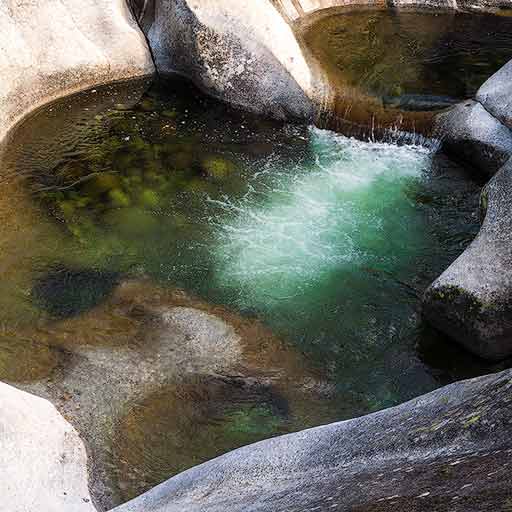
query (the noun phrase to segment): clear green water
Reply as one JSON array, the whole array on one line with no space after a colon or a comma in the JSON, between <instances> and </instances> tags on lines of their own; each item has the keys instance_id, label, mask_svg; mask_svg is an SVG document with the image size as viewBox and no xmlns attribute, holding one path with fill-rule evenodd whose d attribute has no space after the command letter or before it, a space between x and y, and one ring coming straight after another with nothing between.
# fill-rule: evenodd
<instances>
[{"instance_id":1,"label":"clear green water","mask_svg":"<svg viewBox=\"0 0 512 512\"><path fill-rule=\"evenodd\" d=\"M488 78L512 58L512 20L511 16L441 9L389 8L347 6L330 9L306 17L297 28L307 52L319 65L329 82L333 105L322 121L328 127L344 126L344 130L366 127L378 132L382 128L396 127L413 132L430 133L434 112L471 97Z\"/></svg>"},{"instance_id":2,"label":"clear green water","mask_svg":"<svg viewBox=\"0 0 512 512\"><path fill-rule=\"evenodd\" d=\"M312 52L330 69L351 84L398 106L400 96L411 96L410 108L414 106L414 95L431 101L434 106L437 100L443 106L452 101L462 100L474 95L482 83L512 58L512 20L509 16L438 9L434 10L361 8L351 9L338 8L319 16L309 24L304 36Z\"/></svg>"},{"instance_id":3,"label":"clear green water","mask_svg":"<svg viewBox=\"0 0 512 512\"><path fill-rule=\"evenodd\" d=\"M3 179L14 190L0 210L15 225L2 228L2 259L9 267L0 320L11 336L0 343L0 376L12 381L36 379L55 363L47 349L33 356L30 373L16 363L26 348L27 336L16 335L20 325L43 321L76 316L105 300L111 288L126 274L146 275L161 286L180 287L211 303L221 304L246 317L256 317L304 357L304 365L316 367L335 391L325 408L302 404L303 412L290 421L284 408L275 414L266 400L245 401L234 396L233 408L222 404L222 413L200 413L201 403L174 404L164 389L133 410L117 438L125 453L116 464L122 495L126 500L174 473L239 445L284 432L357 415L399 403L458 378L479 374L490 369L421 324L419 307L422 291L464 249L478 229L477 210L479 187L464 171L424 146L363 142L316 128L288 125L244 115L205 97L180 81L154 83L140 98L135 93L130 103L116 104L114 87L89 92L50 106L25 123L11 144ZM19 231L26 234L21 246ZM126 460L133 471L126 474Z\"/></svg>"}]
</instances>

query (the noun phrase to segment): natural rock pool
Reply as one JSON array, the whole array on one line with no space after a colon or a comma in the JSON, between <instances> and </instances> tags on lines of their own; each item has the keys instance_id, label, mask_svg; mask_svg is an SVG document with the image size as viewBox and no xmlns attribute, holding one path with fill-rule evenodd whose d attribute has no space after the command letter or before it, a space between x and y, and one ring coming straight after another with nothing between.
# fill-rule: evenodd
<instances>
[{"instance_id":1,"label":"natural rock pool","mask_svg":"<svg viewBox=\"0 0 512 512\"><path fill-rule=\"evenodd\" d=\"M177 79L103 87L48 105L22 124L7 146L1 175L4 193L0 199L0 233L2 288L0 295L0 378L52 398L88 441L93 458L108 483L102 499L107 506L129 499L180 471L236 447L271 436L366 413L401 402L457 379L487 372L490 368L422 325L418 307L423 290L466 247L477 231L479 186L464 169L434 153L431 146L363 142L327 131L261 119L234 111L194 90L188 83Z\"/></svg>"},{"instance_id":2,"label":"natural rock pool","mask_svg":"<svg viewBox=\"0 0 512 512\"><path fill-rule=\"evenodd\" d=\"M341 7L322 11L305 18L298 27L304 46L326 75L331 88L336 116L328 115L325 124L336 126L342 119L376 129L382 126L394 125L403 129L425 132L429 130L433 112L473 96L484 81L510 60L512 53L512 18L506 10L493 14L437 9L392 9L360 7Z\"/></svg>"}]
</instances>

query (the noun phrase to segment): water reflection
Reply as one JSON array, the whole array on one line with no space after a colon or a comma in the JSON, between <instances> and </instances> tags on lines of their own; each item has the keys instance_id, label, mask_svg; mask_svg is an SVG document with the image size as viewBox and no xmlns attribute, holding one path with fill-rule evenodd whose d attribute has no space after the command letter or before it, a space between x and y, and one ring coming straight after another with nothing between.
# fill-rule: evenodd
<instances>
[{"instance_id":1,"label":"water reflection","mask_svg":"<svg viewBox=\"0 0 512 512\"><path fill-rule=\"evenodd\" d=\"M482 83L512 58L512 21L510 17L479 13L467 13L453 10L373 9L352 7L328 10L306 18L298 29L307 50L326 75L331 86L335 113L326 116L322 122L329 127L350 127L351 123L364 126L369 136L383 126L394 126L410 131L429 132L433 112L474 95Z\"/></svg>"}]
</instances>

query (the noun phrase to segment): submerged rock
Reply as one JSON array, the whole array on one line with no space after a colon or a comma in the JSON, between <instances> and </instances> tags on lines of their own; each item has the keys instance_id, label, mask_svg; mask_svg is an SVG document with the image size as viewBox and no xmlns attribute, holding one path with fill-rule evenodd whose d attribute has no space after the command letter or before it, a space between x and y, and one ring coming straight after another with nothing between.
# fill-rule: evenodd
<instances>
[{"instance_id":1,"label":"submerged rock","mask_svg":"<svg viewBox=\"0 0 512 512\"><path fill-rule=\"evenodd\" d=\"M87 457L85 448L76 431L63 418L49 402L4 384L0 383L0 466L3 476L0 482L1 508L7 512L30 512L38 510L48 512L96 512L88 490L87 473Z\"/></svg>"},{"instance_id":2,"label":"submerged rock","mask_svg":"<svg viewBox=\"0 0 512 512\"><path fill-rule=\"evenodd\" d=\"M97 503L105 509L133 497L173 474L248 442L311 425L309 416L332 421L338 417L339 412L330 400L330 389L321 376L306 367L301 355L276 337L257 321L190 297L180 290L157 287L145 278L123 281L102 304L79 315L18 330L16 338L35 340L42 345L56 347L65 354L57 366L51 365L41 381L23 382L24 388L51 400L79 432L86 443L90 454L91 491ZM201 433L204 442L198 444L194 432ZM258 431L262 420L266 427Z\"/></svg>"},{"instance_id":3,"label":"submerged rock","mask_svg":"<svg viewBox=\"0 0 512 512\"><path fill-rule=\"evenodd\" d=\"M512 197L510 192L512 188L512 159L485 187L482 194L482 206L485 216L480 232L467 250L430 286L425 295L423 311L425 316L431 323L445 332L472 352L487 359L498 360L512 355Z\"/></svg>"},{"instance_id":4,"label":"submerged rock","mask_svg":"<svg viewBox=\"0 0 512 512\"><path fill-rule=\"evenodd\" d=\"M38 280L32 290L32 295L37 303L45 310L53 316L58 317L65 317L74 315L95 306L110 293L117 283L119 275L113 272L84 269L74 269L63 267L56 267L50 271L43 277Z\"/></svg>"},{"instance_id":5,"label":"submerged rock","mask_svg":"<svg viewBox=\"0 0 512 512\"><path fill-rule=\"evenodd\" d=\"M183 473L127 504L116 508L115 512L231 512L331 511L383 511L413 510L417 512L481 512L485 510L506 510L510 503L510 479L508 467L512 461L512 444L510 435L512 371L505 372L453 384L396 407L367 416L261 442L235 451Z\"/></svg>"}]
</instances>

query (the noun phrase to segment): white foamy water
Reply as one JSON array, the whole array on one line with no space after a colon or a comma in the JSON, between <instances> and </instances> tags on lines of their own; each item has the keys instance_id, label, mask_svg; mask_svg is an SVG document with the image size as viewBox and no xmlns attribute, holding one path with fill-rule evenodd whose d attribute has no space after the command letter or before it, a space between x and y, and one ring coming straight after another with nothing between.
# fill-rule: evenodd
<instances>
[{"instance_id":1,"label":"white foamy water","mask_svg":"<svg viewBox=\"0 0 512 512\"><path fill-rule=\"evenodd\" d=\"M272 165L253 176L253 190L240 201L223 203L223 208L232 211L231 220L219 226L219 242L217 248L217 277L224 286L235 287L257 307L271 298L284 299L305 293L306 288L316 285L333 272L341 269L379 262L388 265L398 251L407 248L407 240L415 238L414 221L410 214L413 208L404 191L429 167L431 155L427 148L420 146L398 146L389 144L361 142L327 131L312 129L311 146L314 161L297 167L292 172Z\"/></svg>"}]
</instances>

